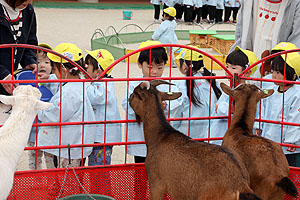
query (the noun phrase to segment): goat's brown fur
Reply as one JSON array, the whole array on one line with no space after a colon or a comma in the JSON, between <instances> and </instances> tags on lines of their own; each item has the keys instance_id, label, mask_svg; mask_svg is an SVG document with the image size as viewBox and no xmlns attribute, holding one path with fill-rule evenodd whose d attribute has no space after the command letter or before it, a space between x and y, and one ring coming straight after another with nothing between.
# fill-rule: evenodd
<instances>
[{"instance_id":1,"label":"goat's brown fur","mask_svg":"<svg viewBox=\"0 0 300 200\"><path fill-rule=\"evenodd\" d=\"M156 85L153 81L149 90L144 87L143 83L136 87L129 100L130 105L143 122L145 140L147 147L147 155L145 165L149 181L150 188L151 200L162 200L166 192L176 200L216 200L259 199L249 187L249 175L244 165L238 156L226 148L219 146L193 140L189 137L172 128L166 120L162 110L162 101L175 99L179 97L182 93L168 93L160 92L156 89Z\"/></svg>"},{"instance_id":2,"label":"goat's brown fur","mask_svg":"<svg viewBox=\"0 0 300 200\"><path fill-rule=\"evenodd\" d=\"M267 90L263 91L254 85L246 84L240 86L234 90L233 90L228 86L221 82L221 87L225 93L231 96L235 102L235 109L230 126L223 139L222 147L223 146L228 148L240 155L250 175L250 186L256 194L265 200L283 200L286 192L279 185L283 180L287 180L291 187L292 191L296 189L293 183L287 178L289 175L289 168L288 163L280 145L268 139L259 136L253 135L253 128L257 105L258 101L273 94L274 90Z\"/></svg>"}]
</instances>

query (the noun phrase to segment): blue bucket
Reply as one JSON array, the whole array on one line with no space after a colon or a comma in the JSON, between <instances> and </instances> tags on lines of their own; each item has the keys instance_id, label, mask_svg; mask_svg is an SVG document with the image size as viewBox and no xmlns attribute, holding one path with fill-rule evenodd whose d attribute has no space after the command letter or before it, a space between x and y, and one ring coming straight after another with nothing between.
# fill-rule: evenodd
<instances>
[{"instance_id":1,"label":"blue bucket","mask_svg":"<svg viewBox=\"0 0 300 200\"><path fill-rule=\"evenodd\" d=\"M132 11L123 11L123 20L131 20L132 15Z\"/></svg>"}]
</instances>

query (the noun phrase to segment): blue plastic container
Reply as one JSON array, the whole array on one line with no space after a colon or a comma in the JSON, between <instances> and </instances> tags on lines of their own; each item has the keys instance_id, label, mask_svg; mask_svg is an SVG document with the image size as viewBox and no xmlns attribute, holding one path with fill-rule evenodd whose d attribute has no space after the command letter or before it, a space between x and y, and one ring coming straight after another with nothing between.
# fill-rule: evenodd
<instances>
[{"instance_id":1,"label":"blue plastic container","mask_svg":"<svg viewBox=\"0 0 300 200\"><path fill-rule=\"evenodd\" d=\"M131 20L132 15L132 11L123 11L123 20Z\"/></svg>"}]
</instances>

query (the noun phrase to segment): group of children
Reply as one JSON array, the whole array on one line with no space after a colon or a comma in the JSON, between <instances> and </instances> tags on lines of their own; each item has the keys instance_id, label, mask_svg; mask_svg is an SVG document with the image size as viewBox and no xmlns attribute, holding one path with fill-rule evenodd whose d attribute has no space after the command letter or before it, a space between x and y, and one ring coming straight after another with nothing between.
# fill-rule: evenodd
<instances>
[{"instance_id":1,"label":"group of children","mask_svg":"<svg viewBox=\"0 0 300 200\"><path fill-rule=\"evenodd\" d=\"M161 3L164 9L170 7L174 7L176 10L176 15L175 17L178 22L182 20L182 16L184 15L184 22L191 24L196 18L196 24L200 24L202 19L203 21L211 24L216 23L223 23L221 22L232 23L230 22L236 23L237 18L237 14L242 0L150 0L150 3L154 5L154 22L159 22L160 8ZM231 14L233 19L234 20L230 21ZM224 14L224 21L223 18L223 12Z\"/></svg>"},{"instance_id":2,"label":"group of children","mask_svg":"<svg viewBox=\"0 0 300 200\"><path fill-rule=\"evenodd\" d=\"M83 79L78 68L66 60L51 53L44 54L44 51L39 51L39 76L44 79L73 79L69 82L53 82L45 83L46 87L52 92L53 96L49 101L54 105L48 109L38 113L38 123L67 123L61 126L42 126L37 130L33 128L28 146L49 146L58 145L95 144L95 147L85 147L71 148L70 155L73 166L82 166L88 157L88 166L110 164L113 146L102 145L105 143L121 142L121 123L101 123L101 121L110 121L121 120L113 81L109 80L96 82L86 82L74 81L74 79ZM204 119L210 116L228 116L229 97L221 91L218 82L214 79L208 79L204 77L214 75L204 66L203 55L194 50L182 49L177 58L179 62L178 70L185 76L199 78L174 81L172 86L161 85L157 88L162 91L182 92L182 96L176 100L164 102L164 112L167 118L186 118L169 122L173 127L193 138L223 137L228 127L228 119ZM270 83L262 87L275 89L275 93L261 102L261 119L280 121L295 122L299 122L300 118L299 108L300 104L300 87L295 84L284 84L279 82ZM112 54L106 50L102 49L87 52L84 60L82 52L76 45L69 43L62 43L53 50L75 62L87 71L92 78L96 78L115 61ZM141 77L162 77L168 58L167 50L163 46L140 51L138 58L138 66L141 70ZM255 133L278 142L300 145L299 126L283 126L281 138L281 124L255 123ZM297 52L275 57L272 61L272 79L296 81L299 77L300 69L300 56ZM47 168L62 167L67 167L69 157L67 148L51 148L34 151L29 156L30 169L41 169L41 158L44 154ZM252 51L242 49L237 46L234 51L229 54L226 60L226 66L229 72L239 74L259 59ZM143 126L136 123L125 123L125 138L127 142L144 141ZM126 120L136 120L136 115L127 101L135 87L142 81L129 81L128 92L122 102ZM145 144L128 145L127 154L134 156L135 163L144 163L147 151ZM296 166L300 150L292 147L282 147L291 166ZM272 53L298 48L290 43L281 43L272 49ZM151 40L141 43L140 48L160 44L160 42ZM94 122L82 125L69 125L75 122L83 122L81 121ZM111 79L110 73L112 69L106 72L103 79ZM244 75L249 76L257 69L253 68ZM220 145L222 141L209 141ZM285 99L283 112L282 99Z\"/></svg>"}]
</instances>

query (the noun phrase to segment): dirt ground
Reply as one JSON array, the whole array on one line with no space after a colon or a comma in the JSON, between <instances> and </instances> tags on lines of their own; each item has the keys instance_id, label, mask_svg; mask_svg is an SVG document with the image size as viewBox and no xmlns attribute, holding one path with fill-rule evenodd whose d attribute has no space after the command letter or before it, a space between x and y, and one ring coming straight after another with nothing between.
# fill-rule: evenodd
<instances>
[{"instance_id":1,"label":"dirt ground","mask_svg":"<svg viewBox=\"0 0 300 200\"><path fill-rule=\"evenodd\" d=\"M90 50L91 48L91 44L90 40L95 29L99 28L104 31L110 26L114 26L117 31L127 24L136 24L144 29L153 22L153 18L154 10L133 10L133 16L131 20L122 20L122 10L107 10L85 9L59 9L35 8L37 19L37 31L39 43L46 43L53 47L61 43L66 42L74 43L83 50L85 55L85 49ZM120 164L127 163L133 162L133 157L125 155L124 146L119 147L115 146L113 151L112 158L112 164ZM120 105L125 95L126 89L124 82L116 82L116 93L121 114L122 119L125 119L125 115L123 110ZM127 64L123 62L116 66L112 72L112 76L116 78L124 78L127 74ZM16 170L28 170L27 153L24 154ZM136 64L130 64L130 77L136 77L141 76L141 73ZM235 26L224 24L215 26L214 29L224 30L225 29L234 30ZM177 29L200 29L195 26L179 25ZM172 76L180 76L178 69L172 68ZM166 66L164 75L168 76L170 72L170 68ZM139 44L134 44L129 47L132 48L137 48ZM223 72L216 70L216 74L224 74ZM154 30L158 25L155 25L151 28ZM207 23L202 26L208 27ZM189 41L182 41L182 43L186 43ZM125 30L129 32L134 30Z\"/></svg>"}]
</instances>

